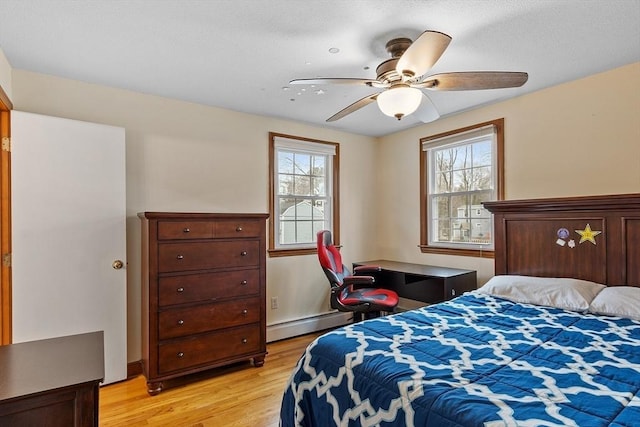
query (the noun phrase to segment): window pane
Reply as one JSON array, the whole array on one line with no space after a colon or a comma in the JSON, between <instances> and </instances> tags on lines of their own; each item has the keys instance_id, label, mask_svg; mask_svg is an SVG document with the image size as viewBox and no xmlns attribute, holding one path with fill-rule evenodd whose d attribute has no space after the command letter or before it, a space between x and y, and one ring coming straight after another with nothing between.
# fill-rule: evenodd
<instances>
[{"instance_id":1,"label":"window pane","mask_svg":"<svg viewBox=\"0 0 640 427\"><path fill-rule=\"evenodd\" d=\"M315 235L313 231L313 221L298 221L297 224L296 243L315 243Z\"/></svg>"},{"instance_id":2,"label":"window pane","mask_svg":"<svg viewBox=\"0 0 640 427\"><path fill-rule=\"evenodd\" d=\"M322 196L326 195L325 181L324 177L312 177L311 180L311 187L312 195L317 196Z\"/></svg>"},{"instance_id":3,"label":"window pane","mask_svg":"<svg viewBox=\"0 0 640 427\"><path fill-rule=\"evenodd\" d=\"M313 175L320 176L325 176L326 174L326 156L313 156L313 166L311 170L311 174Z\"/></svg>"},{"instance_id":4,"label":"window pane","mask_svg":"<svg viewBox=\"0 0 640 427\"><path fill-rule=\"evenodd\" d=\"M279 244L291 244L296 243L295 237L295 233L296 221L280 221L280 227Z\"/></svg>"},{"instance_id":5,"label":"window pane","mask_svg":"<svg viewBox=\"0 0 640 427\"><path fill-rule=\"evenodd\" d=\"M470 221L467 219L457 219L452 221L452 241L457 242L470 242Z\"/></svg>"},{"instance_id":6,"label":"window pane","mask_svg":"<svg viewBox=\"0 0 640 427\"><path fill-rule=\"evenodd\" d=\"M486 201L491 201L491 191L489 191L474 193L470 195L471 203L471 209L476 211L473 213L472 211L472 217L483 218L487 218L491 219L492 217L491 213L483 207L482 203Z\"/></svg>"},{"instance_id":7,"label":"window pane","mask_svg":"<svg viewBox=\"0 0 640 427\"><path fill-rule=\"evenodd\" d=\"M435 225L436 241L441 242L447 242L451 241L452 232L451 231L451 222L449 218L441 219L434 221Z\"/></svg>"},{"instance_id":8,"label":"window pane","mask_svg":"<svg viewBox=\"0 0 640 427\"><path fill-rule=\"evenodd\" d=\"M473 183L473 175L471 169L464 169L460 170L453 171L453 183L452 187L454 192L463 192L470 191L472 187Z\"/></svg>"},{"instance_id":9,"label":"window pane","mask_svg":"<svg viewBox=\"0 0 640 427\"><path fill-rule=\"evenodd\" d=\"M447 149L445 150L436 150L434 154L434 166L436 174L447 171L452 170L454 150Z\"/></svg>"},{"instance_id":10,"label":"window pane","mask_svg":"<svg viewBox=\"0 0 640 427\"><path fill-rule=\"evenodd\" d=\"M471 184L472 185L471 190L490 190L492 187L492 182L491 167L487 166L483 167L474 168L473 173L473 180Z\"/></svg>"},{"instance_id":11,"label":"window pane","mask_svg":"<svg viewBox=\"0 0 640 427\"><path fill-rule=\"evenodd\" d=\"M295 207L296 203L296 198L280 198L278 210L279 214L279 221L280 227L278 237L279 244L290 244L295 243L296 235L296 211Z\"/></svg>"},{"instance_id":12,"label":"window pane","mask_svg":"<svg viewBox=\"0 0 640 427\"><path fill-rule=\"evenodd\" d=\"M295 194L301 196L307 196L311 195L310 182L310 176L294 175L294 186Z\"/></svg>"},{"instance_id":13,"label":"window pane","mask_svg":"<svg viewBox=\"0 0 640 427\"><path fill-rule=\"evenodd\" d=\"M432 217L435 219L446 218L447 220L450 216L451 209L450 208L450 196L439 196L433 198L433 202L432 204L433 208Z\"/></svg>"},{"instance_id":14,"label":"window pane","mask_svg":"<svg viewBox=\"0 0 640 427\"><path fill-rule=\"evenodd\" d=\"M293 153L289 152L286 152L278 150L278 172L282 173L293 174Z\"/></svg>"},{"instance_id":15,"label":"window pane","mask_svg":"<svg viewBox=\"0 0 640 427\"><path fill-rule=\"evenodd\" d=\"M460 196L451 196L451 216L454 218L469 218L469 204L467 195L462 195Z\"/></svg>"},{"instance_id":16,"label":"window pane","mask_svg":"<svg viewBox=\"0 0 640 427\"><path fill-rule=\"evenodd\" d=\"M279 198L278 213L281 221L284 220L295 220L296 214L295 208L296 200L295 198Z\"/></svg>"},{"instance_id":17,"label":"window pane","mask_svg":"<svg viewBox=\"0 0 640 427\"><path fill-rule=\"evenodd\" d=\"M310 173L311 156L306 154L294 153L294 174L304 174L306 175Z\"/></svg>"},{"instance_id":18,"label":"window pane","mask_svg":"<svg viewBox=\"0 0 640 427\"><path fill-rule=\"evenodd\" d=\"M452 216L451 225L452 233L451 240L457 242L468 242L470 234L469 225L470 207L468 201L468 196L464 195L465 196L451 196L451 218Z\"/></svg>"},{"instance_id":19,"label":"window pane","mask_svg":"<svg viewBox=\"0 0 640 427\"><path fill-rule=\"evenodd\" d=\"M288 195L293 194L293 184L294 180L292 175L284 174L278 174L278 195Z\"/></svg>"},{"instance_id":20,"label":"window pane","mask_svg":"<svg viewBox=\"0 0 640 427\"><path fill-rule=\"evenodd\" d=\"M453 153L452 156L453 169L460 169L467 168L471 166L471 149L469 145L464 145L462 146L458 146L451 149Z\"/></svg>"},{"instance_id":21,"label":"window pane","mask_svg":"<svg viewBox=\"0 0 640 427\"><path fill-rule=\"evenodd\" d=\"M441 172L436 172L435 181L436 179L435 186L435 193L447 193L452 191L452 172L448 171L443 171Z\"/></svg>"},{"instance_id":22,"label":"window pane","mask_svg":"<svg viewBox=\"0 0 640 427\"><path fill-rule=\"evenodd\" d=\"M313 201L313 206L314 208L312 212L313 220L316 221L326 222L329 220L330 210L328 207L329 203L327 199L317 199Z\"/></svg>"},{"instance_id":23,"label":"window pane","mask_svg":"<svg viewBox=\"0 0 640 427\"><path fill-rule=\"evenodd\" d=\"M490 166L492 161L492 143L490 140L474 143L472 147L473 153L473 167L486 166Z\"/></svg>"},{"instance_id":24,"label":"window pane","mask_svg":"<svg viewBox=\"0 0 640 427\"><path fill-rule=\"evenodd\" d=\"M324 219L324 214L323 210L314 205L313 200L305 199L296 204L297 220L297 228L296 239L298 243L309 243L315 241L314 223L314 219Z\"/></svg>"}]
</instances>

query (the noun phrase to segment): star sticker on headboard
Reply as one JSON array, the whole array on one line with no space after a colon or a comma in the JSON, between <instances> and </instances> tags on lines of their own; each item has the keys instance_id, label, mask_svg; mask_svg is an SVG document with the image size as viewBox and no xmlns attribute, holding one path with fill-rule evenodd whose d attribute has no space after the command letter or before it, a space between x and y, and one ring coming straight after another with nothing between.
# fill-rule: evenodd
<instances>
[{"instance_id":1,"label":"star sticker on headboard","mask_svg":"<svg viewBox=\"0 0 640 427\"><path fill-rule=\"evenodd\" d=\"M584 242L585 241L589 241L595 245L596 245L595 236L596 236L602 233L602 231L595 231L591 229L590 224L586 224L584 230L575 230L575 232L579 234L581 237L579 242L580 244Z\"/></svg>"}]
</instances>

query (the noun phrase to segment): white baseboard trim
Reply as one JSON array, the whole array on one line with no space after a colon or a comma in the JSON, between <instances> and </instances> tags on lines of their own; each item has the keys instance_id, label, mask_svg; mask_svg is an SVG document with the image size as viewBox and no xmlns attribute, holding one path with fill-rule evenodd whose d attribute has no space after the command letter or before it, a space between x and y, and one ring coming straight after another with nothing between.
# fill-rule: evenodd
<instances>
[{"instance_id":1,"label":"white baseboard trim","mask_svg":"<svg viewBox=\"0 0 640 427\"><path fill-rule=\"evenodd\" d=\"M266 329L266 341L271 342L280 340L331 328L342 326L351 322L354 314L346 312L331 312L309 317L296 319L275 324L268 325Z\"/></svg>"}]
</instances>

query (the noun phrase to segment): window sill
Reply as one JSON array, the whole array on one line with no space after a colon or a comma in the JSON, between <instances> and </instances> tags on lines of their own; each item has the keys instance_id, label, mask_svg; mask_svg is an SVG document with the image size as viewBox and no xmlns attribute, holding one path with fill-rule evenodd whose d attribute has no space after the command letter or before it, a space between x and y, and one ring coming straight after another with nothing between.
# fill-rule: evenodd
<instances>
[{"instance_id":1,"label":"window sill","mask_svg":"<svg viewBox=\"0 0 640 427\"><path fill-rule=\"evenodd\" d=\"M464 256L484 258L494 259L494 250L470 249L461 249L447 248L437 247L425 245L418 245L422 253L426 253L441 254L449 255Z\"/></svg>"},{"instance_id":2,"label":"window sill","mask_svg":"<svg viewBox=\"0 0 640 427\"><path fill-rule=\"evenodd\" d=\"M318 249L314 247L312 248L307 248L285 249L271 249L267 250L269 257L277 257L294 256L316 254Z\"/></svg>"}]
</instances>

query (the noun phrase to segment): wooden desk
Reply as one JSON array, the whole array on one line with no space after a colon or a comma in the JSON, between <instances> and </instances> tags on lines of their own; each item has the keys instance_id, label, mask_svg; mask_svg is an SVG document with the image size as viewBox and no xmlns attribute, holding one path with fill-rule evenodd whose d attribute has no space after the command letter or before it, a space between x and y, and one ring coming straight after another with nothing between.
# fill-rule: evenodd
<instances>
[{"instance_id":1,"label":"wooden desk","mask_svg":"<svg viewBox=\"0 0 640 427\"><path fill-rule=\"evenodd\" d=\"M467 291L477 289L477 271L443 267L408 263L384 260L372 260L353 263L354 267L360 265L376 265L381 267L382 271L376 275L376 285L394 291L402 298L429 304L441 302L458 296Z\"/></svg>"},{"instance_id":2,"label":"wooden desk","mask_svg":"<svg viewBox=\"0 0 640 427\"><path fill-rule=\"evenodd\" d=\"M53 427L62 426L67 427L72 426L81 427L98 426L99 383L104 379L104 364L103 331L57 338L0 346L0 426L12 426L29 427L42 426Z\"/></svg>"}]
</instances>

